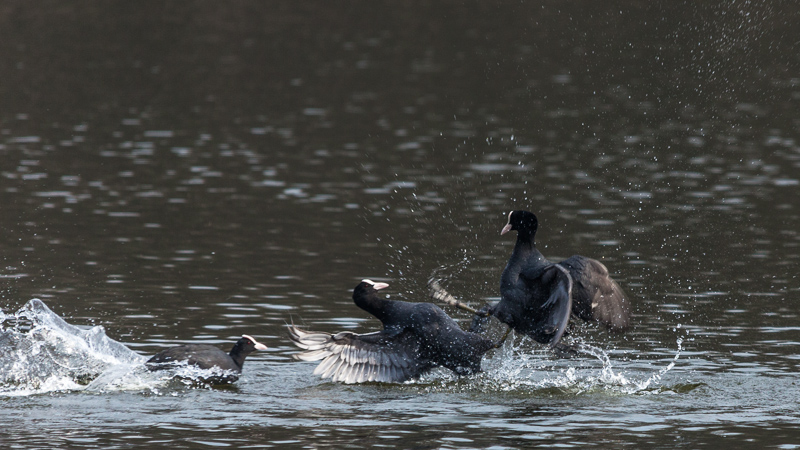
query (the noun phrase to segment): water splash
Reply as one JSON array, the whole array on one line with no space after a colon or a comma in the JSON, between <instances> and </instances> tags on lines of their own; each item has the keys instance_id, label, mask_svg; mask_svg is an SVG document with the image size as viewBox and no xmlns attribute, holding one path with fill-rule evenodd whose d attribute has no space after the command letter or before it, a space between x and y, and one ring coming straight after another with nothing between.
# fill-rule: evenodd
<instances>
[{"instance_id":1,"label":"water splash","mask_svg":"<svg viewBox=\"0 0 800 450\"><path fill-rule=\"evenodd\" d=\"M467 249L459 249L460 253L460 258L453 263L443 264L434 269L429 278L435 279L439 279L447 281L454 279L468 268L474 262L475 258L468 253Z\"/></svg>"},{"instance_id":2,"label":"water splash","mask_svg":"<svg viewBox=\"0 0 800 450\"><path fill-rule=\"evenodd\" d=\"M111 367L128 367L141 366L144 358L123 345L107 337L102 326L96 326L84 329L69 324L51 310L40 299L33 299L14 314L2 314L0 324L0 395L23 395L68 390L82 390Z\"/></svg>"},{"instance_id":3,"label":"water splash","mask_svg":"<svg viewBox=\"0 0 800 450\"><path fill-rule=\"evenodd\" d=\"M677 338L677 352L667 366L658 368L649 362L646 367L635 367L624 363L622 370L616 367L617 363L609 352L599 347L577 341L568 349L573 358L557 358L548 350L532 348L529 338L515 336L509 338L506 343L494 356L483 361L485 372L473 378L474 387L484 391L507 392L517 395L524 395L540 393L571 395L599 392L618 395L650 394L654 393L686 391L685 385L679 385L674 389L669 387L659 386L664 375L675 367L682 351L682 338Z\"/></svg>"},{"instance_id":4,"label":"water splash","mask_svg":"<svg viewBox=\"0 0 800 450\"><path fill-rule=\"evenodd\" d=\"M683 338L677 338L677 351L669 364L653 373L653 364L633 369L627 363L622 371L617 369L608 352L601 348L578 340L561 348L560 352L569 357L584 356L595 358L595 362L570 358L554 358L554 354L537 346L532 346L529 338L513 333L493 356L483 361L484 373L476 377L478 388L501 391L537 390L541 389L575 393L598 390L615 391L625 394L653 393L651 386L659 384L663 376L674 368L682 352ZM430 284L431 297L438 302L467 309L465 305L450 295L438 282L448 280L447 274L455 268L460 271L470 262L466 258L453 266L441 266L432 272ZM686 391L684 387L673 389L666 388L658 391ZM445 377L442 382L448 383Z\"/></svg>"},{"instance_id":5,"label":"water splash","mask_svg":"<svg viewBox=\"0 0 800 450\"><path fill-rule=\"evenodd\" d=\"M0 396L26 396L58 391L81 391L98 392L128 390L143 390L159 395L161 388L172 384L176 378L178 386L206 387L204 381L229 374L221 369L206 370L179 364L173 369L154 372L147 370L143 363L147 358L131 350L123 344L108 337L102 325L88 328L71 325L49 309L45 303L38 299L33 299L15 313L9 314L0 311Z\"/></svg>"},{"instance_id":6,"label":"water splash","mask_svg":"<svg viewBox=\"0 0 800 450\"><path fill-rule=\"evenodd\" d=\"M656 373L652 375L644 381L638 384L637 387L639 391L645 391L649 388L651 384L658 383L666 373L674 368L676 363L681 355L682 349L683 338L679 337L676 342L677 346L677 351L672 361L665 367L661 369Z\"/></svg>"}]
</instances>

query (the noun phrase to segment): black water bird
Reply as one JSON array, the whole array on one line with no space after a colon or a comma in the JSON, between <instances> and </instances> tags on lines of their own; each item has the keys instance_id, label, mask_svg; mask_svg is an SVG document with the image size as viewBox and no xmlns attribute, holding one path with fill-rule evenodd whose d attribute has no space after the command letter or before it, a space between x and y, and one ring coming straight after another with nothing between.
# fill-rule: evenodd
<instances>
[{"instance_id":1,"label":"black water bird","mask_svg":"<svg viewBox=\"0 0 800 450\"><path fill-rule=\"evenodd\" d=\"M484 353L495 347L495 343L477 334L465 331L439 307L430 303L415 303L379 298L378 291L387 287L387 283L378 283L365 279L353 290L354 303L380 320L384 327L381 331L365 334L358 334L346 331L335 334L304 331L289 325L289 337L299 347L307 351L294 355L296 359L310 361L323 360L314 371L316 375L345 383L378 382L401 382L418 377L433 368L439 366L445 367L460 375L472 374L480 371L481 358Z\"/></svg>"},{"instance_id":2,"label":"black water bird","mask_svg":"<svg viewBox=\"0 0 800 450\"><path fill-rule=\"evenodd\" d=\"M172 347L164 350L156 354L145 363L146 367L151 370L162 370L179 367L181 365L188 365L207 370L214 369L220 369L224 373L220 376L209 377L203 381L215 384L231 383L237 381L241 372L246 357L255 350L266 350L267 346L256 341L253 337L243 334L240 339L236 342L230 352L226 353L218 348L208 344L191 344Z\"/></svg>"},{"instance_id":3,"label":"black water bird","mask_svg":"<svg viewBox=\"0 0 800 450\"><path fill-rule=\"evenodd\" d=\"M494 316L516 331L529 336L538 342L556 346L563 335L571 315L586 321L596 321L615 331L622 331L628 328L630 319L629 302L619 285L609 276L607 268L597 260L578 255L573 256L559 263L550 262L536 249L535 239L538 223L536 216L529 211L514 211L509 214L508 222L502 230L501 235L513 230L517 231L516 244L501 277L501 300L478 311L471 330L480 331L487 316Z\"/></svg>"}]
</instances>

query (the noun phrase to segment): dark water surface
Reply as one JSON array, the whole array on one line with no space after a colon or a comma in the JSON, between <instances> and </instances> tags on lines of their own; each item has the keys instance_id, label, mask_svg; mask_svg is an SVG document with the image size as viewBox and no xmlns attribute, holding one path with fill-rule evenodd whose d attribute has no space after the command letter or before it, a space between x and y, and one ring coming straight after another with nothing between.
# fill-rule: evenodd
<instances>
[{"instance_id":1,"label":"dark water surface","mask_svg":"<svg viewBox=\"0 0 800 450\"><path fill-rule=\"evenodd\" d=\"M790 2L645 3L545 2L510 4L330 2L46 2L0 4L0 333L0 441L4 448L255 447L547 448L800 447L799 308L800 61L797 5ZM578 253L603 260L635 302L634 330L620 337L589 326L578 327L570 339L588 344L593 354L563 360L518 337L484 359L484 374L459 379L443 371L403 385L325 383L311 374L314 364L294 361L284 325L291 321L319 331L373 331L379 324L351 303L351 289L364 277L388 281L392 298L427 301L426 279L436 270L454 295L476 306L498 298L498 279L514 241L499 234L509 209L526 208L540 215L539 248L552 260ZM204 342L226 347L245 332L271 347L248 358L243 378L231 388L209 390L146 377L139 357L180 342Z\"/></svg>"}]
</instances>

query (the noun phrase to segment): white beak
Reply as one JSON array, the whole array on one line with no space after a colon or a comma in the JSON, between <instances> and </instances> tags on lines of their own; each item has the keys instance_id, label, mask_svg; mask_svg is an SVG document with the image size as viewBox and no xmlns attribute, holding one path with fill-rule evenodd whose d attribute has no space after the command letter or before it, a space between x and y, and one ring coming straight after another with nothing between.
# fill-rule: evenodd
<instances>
[{"instance_id":1,"label":"white beak","mask_svg":"<svg viewBox=\"0 0 800 450\"><path fill-rule=\"evenodd\" d=\"M375 290L380 290L385 288L389 286L389 284L380 282L375 282L371 280L367 279L365 279L361 281L372 285Z\"/></svg>"},{"instance_id":2,"label":"white beak","mask_svg":"<svg viewBox=\"0 0 800 450\"><path fill-rule=\"evenodd\" d=\"M256 341L254 338L248 335L242 335L242 337L251 340L254 344L255 349L260 350L266 350L268 347L265 345Z\"/></svg>"}]
</instances>

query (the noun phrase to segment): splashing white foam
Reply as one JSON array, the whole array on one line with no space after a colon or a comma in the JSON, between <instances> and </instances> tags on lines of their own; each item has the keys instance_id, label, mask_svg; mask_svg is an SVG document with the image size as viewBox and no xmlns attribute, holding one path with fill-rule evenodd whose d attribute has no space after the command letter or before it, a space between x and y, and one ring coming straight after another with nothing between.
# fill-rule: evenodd
<instances>
[{"instance_id":1,"label":"splashing white foam","mask_svg":"<svg viewBox=\"0 0 800 450\"><path fill-rule=\"evenodd\" d=\"M122 344L107 337L102 326L96 326L84 329L69 324L51 310L40 299L33 299L14 314L2 314L0 325L0 395L9 396L30 395L56 391L82 390L111 368L129 373L142 364L145 359Z\"/></svg>"},{"instance_id":2,"label":"splashing white foam","mask_svg":"<svg viewBox=\"0 0 800 450\"><path fill-rule=\"evenodd\" d=\"M586 343L576 343L570 349L578 356L583 355L595 358L588 360L581 358L553 358L552 354L545 350L532 350L528 338L521 338L519 344L512 337L492 358L483 360L485 373L476 378L483 389L514 392L534 391L555 389L566 394L577 394L602 391L608 393L627 394L654 393L653 387L661 382L663 376L674 368L682 352L682 338L677 339L677 351L668 365L657 369L654 374L651 369L644 372L627 369L620 370L615 367L615 362L606 350Z\"/></svg>"},{"instance_id":3,"label":"splashing white foam","mask_svg":"<svg viewBox=\"0 0 800 450\"><path fill-rule=\"evenodd\" d=\"M680 356L682 351L682 347L683 339L679 337L676 342L677 346L677 351L672 361L665 367L661 369L656 373L652 375L644 381L637 384L637 389L640 391L645 391L649 388L651 384L658 383L667 372L673 369Z\"/></svg>"},{"instance_id":4,"label":"splashing white foam","mask_svg":"<svg viewBox=\"0 0 800 450\"><path fill-rule=\"evenodd\" d=\"M25 396L57 391L87 391L98 392L128 390L147 390L158 395L160 388L170 383L176 378L183 384L195 386L205 386L208 380L230 377L234 373L217 368L205 369L179 364L167 370L151 372L143 365L147 358L131 350L123 344L107 337L102 326L83 328L69 324L51 310L40 299L33 299L14 314L7 314L0 311L0 396Z\"/></svg>"}]
</instances>

